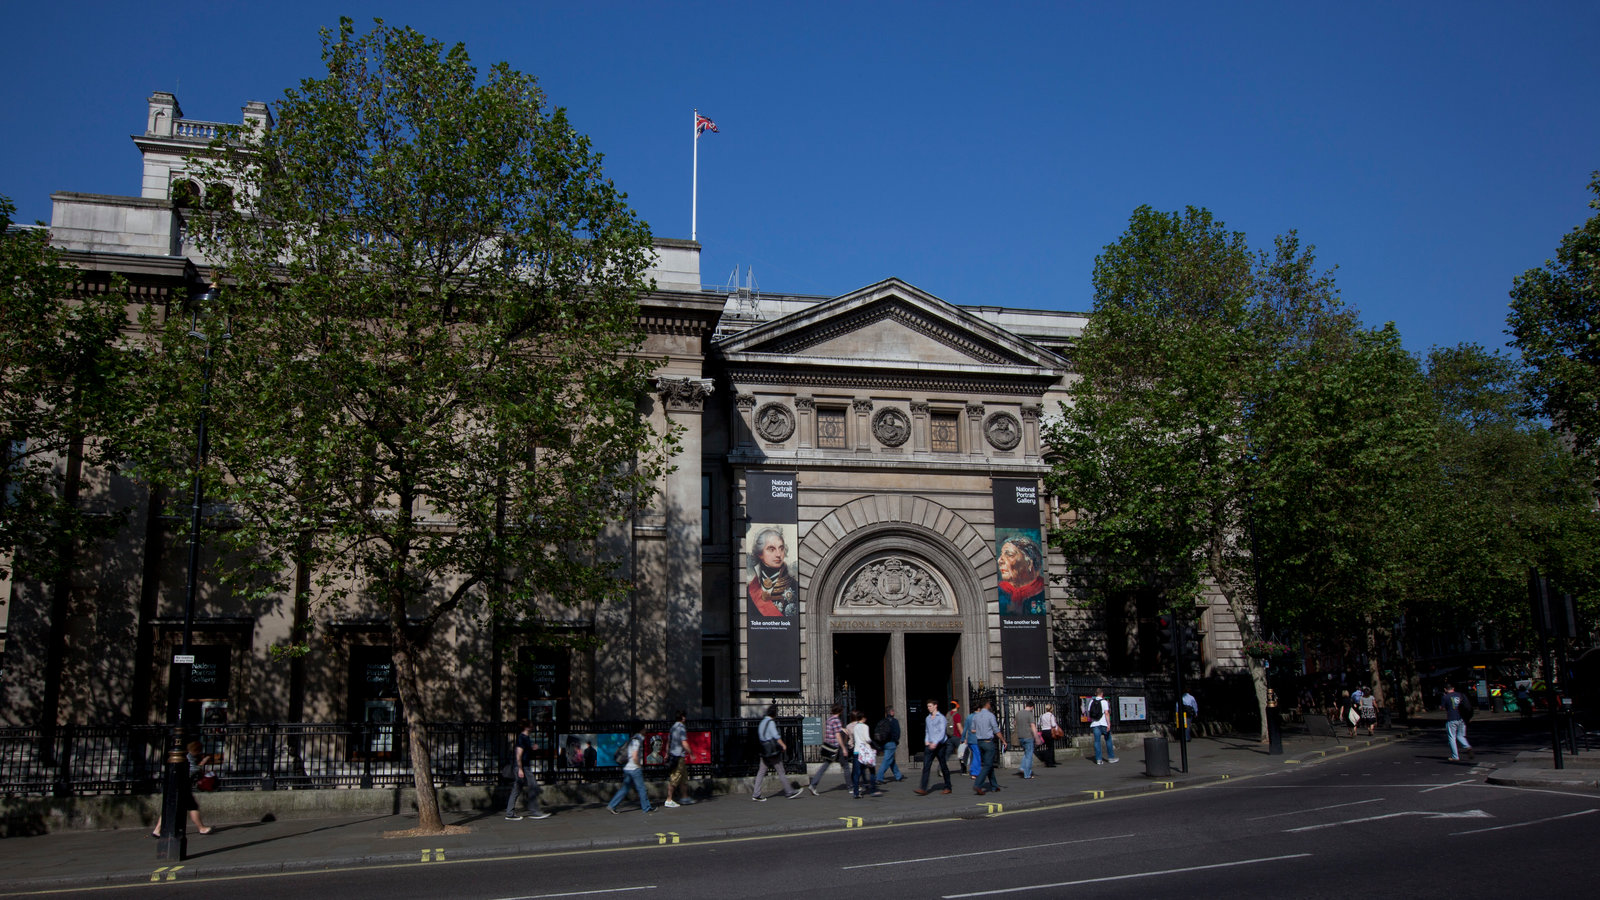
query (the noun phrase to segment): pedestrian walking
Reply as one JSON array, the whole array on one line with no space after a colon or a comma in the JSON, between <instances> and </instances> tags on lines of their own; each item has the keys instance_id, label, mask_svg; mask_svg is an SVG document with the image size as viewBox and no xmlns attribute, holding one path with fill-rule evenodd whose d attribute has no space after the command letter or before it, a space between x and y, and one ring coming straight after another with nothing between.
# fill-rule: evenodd
<instances>
[{"instance_id":1,"label":"pedestrian walking","mask_svg":"<svg viewBox=\"0 0 1600 900\"><path fill-rule=\"evenodd\" d=\"M843 728L841 717L844 711L842 705L834 704L825 723L820 753L822 762L816 772L811 775L807 786L813 796L818 796L818 787L824 774L831 765L838 763L848 786L852 763L842 754L841 741L841 732Z\"/></svg>"},{"instance_id":2,"label":"pedestrian walking","mask_svg":"<svg viewBox=\"0 0 1600 900\"><path fill-rule=\"evenodd\" d=\"M878 789L876 783L876 753L865 713L858 710L851 710L851 723L846 730L852 755L851 784L852 798L859 799L862 795L883 796L884 792Z\"/></svg>"},{"instance_id":3,"label":"pedestrian walking","mask_svg":"<svg viewBox=\"0 0 1600 900\"><path fill-rule=\"evenodd\" d=\"M881 747L879 769L881 782L895 781L904 781L905 777L898 764L896 754L902 735L901 725L897 718L893 707L886 707L884 717L875 728Z\"/></svg>"},{"instance_id":4,"label":"pedestrian walking","mask_svg":"<svg viewBox=\"0 0 1600 900\"><path fill-rule=\"evenodd\" d=\"M1186 690L1182 695L1180 701L1180 712L1183 717L1183 724L1185 741L1193 741L1192 724L1198 716L1198 706L1196 698Z\"/></svg>"},{"instance_id":5,"label":"pedestrian walking","mask_svg":"<svg viewBox=\"0 0 1600 900\"><path fill-rule=\"evenodd\" d=\"M664 806L668 808L676 808L683 805L691 805L697 802L689 796L687 765L687 749L686 710L678 710L675 715L673 723L669 731L667 752L669 761L668 792Z\"/></svg>"},{"instance_id":6,"label":"pedestrian walking","mask_svg":"<svg viewBox=\"0 0 1600 900\"><path fill-rule=\"evenodd\" d=\"M979 772L975 786L975 793L982 795L988 792L997 792L1001 789L995 779L994 771L999 751L1005 747L1005 740L999 729L999 725L992 709L992 701L984 700L976 711L968 718L967 729L975 744L980 764Z\"/></svg>"},{"instance_id":7,"label":"pedestrian walking","mask_svg":"<svg viewBox=\"0 0 1600 900\"><path fill-rule=\"evenodd\" d=\"M953 740L953 747L956 751L957 758L962 768L965 769L968 750L964 718L960 703L955 701L950 701L947 718L949 738Z\"/></svg>"},{"instance_id":8,"label":"pedestrian walking","mask_svg":"<svg viewBox=\"0 0 1600 900\"><path fill-rule=\"evenodd\" d=\"M515 738L511 765L513 780L505 810L505 820L519 821L526 817L516 814L516 805L519 795L526 794L527 818L536 819L548 818L550 814L540 809L538 797L541 790L533 765L534 742L531 734L532 724L528 719L518 719L517 724L518 732Z\"/></svg>"},{"instance_id":9,"label":"pedestrian walking","mask_svg":"<svg viewBox=\"0 0 1600 900\"><path fill-rule=\"evenodd\" d=\"M648 797L643 774L642 758L644 743L644 738L638 722L630 722L629 729L632 734L619 757L623 758L623 763L621 784L608 804L609 811L613 814L620 814L619 805L632 787L638 795L641 811L648 814L654 811Z\"/></svg>"},{"instance_id":10,"label":"pedestrian walking","mask_svg":"<svg viewBox=\"0 0 1600 900\"><path fill-rule=\"evenodd\" d=\"M1457 692L1453 684L1446 683L1441 706L1446 715L1446 733L1451 761L1459 761L1459 750L1465 750L1469 761L1474 760L1474 752L1466 737L1467 719L1470 715L1470 699L1465 695Z\"/></svg>"},{"instance_id":11,"label":"pedestrian walking","mask_svg":"<svg viewBox=\"0 0 1600 900\"><path fill-rule=\"evenodd\" d=\"M199 741L191 741L186 746L187 777L180 778L178 787L180 812L186 812L198 835L210 835L215 828L204 825L194 792L195 782L205 776L208 767L220 761L220 755L205 754L202 745ZM151 834L152 838L162 838L163 819L159 815L157 822ZM176 823L171 823L170 827L176 828Z\"/></svg>"},{"instance_id":12,"label":"pedestrian walking","mask_svg":"<svg viewBox=\"0 0 1600 900\"><path fill-rule=\"evenodd\" d=\"M803 791L789 781L783 763L783 757L787 750L786 742L782 740L776 721L778 710L776 703L768 706L764 716L758 725L758 735L760 761L752 789L752 801L763 802L767 799L763 792L764 783L769 770L775 770L782 790L789 799L797 798Z\"/></svg>"},{"instance_id":13,"label":"pedestrian walking","mask_svg":"<svg viewBox=\"0 0 1600 900\"><path fill-rule=\"evenodd\" d=\"M1104 688L1097 688L1094 697L1088 704L1085 713L1091 724L1096 765L1119 763L1120 759L1116 756L1114 744L1111 734L1111 718L1109 702L1104 698Z\"/></svg>"},{"instance_id":14,"label":"pedestrian walking","mask_svg":"<svg viewBox=\"0 0 1600 900\"><path fill-rule=\"evenodd\" d=\"M1017 776L1026 779L1033 779L1033 756L1040 739L1040 733L1034 716L1035 702L1030 699L1024 701L1022 709L1014 718L1015 740L1022 750L1022 759Z\"/></svg>"},{"instance_id":15,"label":"pedestrian walking","mask_svg":"<svg viewBox=\"0 0 1600 900\"><path fill-rule=\"evenodd\" d=\"M927 716L925 720L924 748L922 756L921 787L913 792L919 795L929 794L929 780L933 765L937 762L942 778L941 793L950 794L952 788L947 760L948 748L947 720L939 711L939 702L931 699L926 702Z\"/></svg>"},{"instance_id":16,"label":"pedestrian walking","mask_svg":"<svg viewBox=\"0 0 1600 900\"><path fill-rule=\"evenodd\" d=\"M1044 741L1046 750L1044 760L1046 768L1052 768L1056 766L1055 743L1058 739L1064 738L1064 732L1055 714L1053 704L1046 704L1045 708L1039 719L1038 728Z\"/></svg>"},{"instance_id":17,"label":"pedestrian walking","mask_svg":"<svg viewBox=\"0 0 1600 900\"><path fill-rule=\"evenodd\" d=\"M1375 698L1370 689L1364 687L1361 691L1361 698L1358 704L1360 724L1367 728L1369 736L1374 736L1376 725L1378 721L1378 710Z\"/></svg>"}]
</instances>

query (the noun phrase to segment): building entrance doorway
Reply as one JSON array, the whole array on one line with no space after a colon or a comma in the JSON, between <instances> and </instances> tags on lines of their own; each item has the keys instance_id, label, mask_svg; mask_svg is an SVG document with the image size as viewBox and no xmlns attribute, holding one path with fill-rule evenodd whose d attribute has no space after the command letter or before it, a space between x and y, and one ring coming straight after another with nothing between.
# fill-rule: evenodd
<instances>
[{"instance_id":1,"label":"building entrance doorway","mask_svg":"<svg viewBox=\"0 0 1600 900\"><path fill-rule=\"evenodd\" d=\"M882 717L882 712L888 702L888 668L889 634L834 634L833 639L833 656L834 692L836 697L849 692L853 697L854 706L867 714L869 724Z\"/></svg>"},{"instance_id":2,"label":"building entrance doorway","mask_svg":"<svg viewBox=\"0 0 1600 900\"><path fill-rule=\"evenodd\" d=\"M958 683L959 635L944 633L926 634L908 633L904 635L905 649L905 693L907 709L904 714L906 736L903 742L909 755L921 752L927 699L938 699L941 704L941 711L947 711L951 699L966 700L964 686Z\"/></svg>"}]
</instances>

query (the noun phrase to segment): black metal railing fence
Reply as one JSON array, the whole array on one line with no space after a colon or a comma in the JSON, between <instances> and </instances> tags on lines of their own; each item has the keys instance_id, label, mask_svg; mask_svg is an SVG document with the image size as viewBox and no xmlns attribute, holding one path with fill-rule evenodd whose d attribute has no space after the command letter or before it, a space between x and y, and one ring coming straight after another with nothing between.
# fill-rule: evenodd
<instances>
[{"instance_id":1,"label":"black metal railing fence","mask_svg":"<svg viewBox=\"0 0 1600 900\"><path fill-rule=\"evenodd\" d=\"M414 783L408 725L393 723L268 723L203 725L189 735L219 760L209 768L221 790L396 788ZM155 793L161 791L165 754L172 741L170 726L62 726L55 729L0 727L0 795L19 796ZM492 785L502 780L502 768L511 760L516 728L511 722L441 722L427 724L433 780L440 785ZM533 733L537 747L535 767L542 784L573 783L614 778L618 770L608 751L575 759L562 751L574 736L583 744L613 745L629 737L628 722L607 719L537 724ZM757 718L688 720L691 775L698 777L741 777L753 775L758 765ZM668 768L665 740L671 721L647 721L639 724L649 743L645 761L646 778L664 777ZM789 749L786 763L799 764L806 752L801 716L780 716L779 731Z\"/></svg>"}]
</instances>

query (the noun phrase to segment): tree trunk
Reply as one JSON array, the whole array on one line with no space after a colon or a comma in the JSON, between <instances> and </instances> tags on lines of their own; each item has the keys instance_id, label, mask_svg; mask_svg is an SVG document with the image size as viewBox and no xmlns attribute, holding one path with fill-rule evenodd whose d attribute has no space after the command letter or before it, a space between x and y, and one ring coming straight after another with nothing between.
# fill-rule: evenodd
<instances>
[{"instance_id":1,"label":"tree trunk","mask_svg":"<svg viewBox=\"0 0 1600 900\"><path fill-rule=\"evenodd\" d=\"M1387 690L1383 683L1380 656L1379 629L1373 625L1369 615L1365 630L1365 640L1368 669L1368 683L1378 707L1385 707Z\"/></svg>"},{"instance_id":2,"label":"tree trunk","mask_svg":"<svg viewBox=\"0 0 1600 900\"><path fill-rule=\"evenodd\" d=\"M403 627L394 628L393 654L400 696L408 731L410 759L412 763L418 813L418 829L430 833L439 833L444 830L431 765L431 748L421 708L420 693L416 655L419 651L404 633Z\"/></svg>"},{"instance_id":3,"label":"tree trunk","mask_svg":"<svg viewBox=\"0 0 1600 900\"><path fill-rule=\"evenodd\" d=\"M1256 696L1261 740L1265 742L1268 738L1267 709L1268 693L1267 668L1258 661L1252 660L1247 663ZM1239 628L1242 641L1248 642L1257 638L1256 624L1251 617L1253 611L1246 606L1240 598L1237 591L1225 589L1221 591Z\"/></svg>"}]
</instances>

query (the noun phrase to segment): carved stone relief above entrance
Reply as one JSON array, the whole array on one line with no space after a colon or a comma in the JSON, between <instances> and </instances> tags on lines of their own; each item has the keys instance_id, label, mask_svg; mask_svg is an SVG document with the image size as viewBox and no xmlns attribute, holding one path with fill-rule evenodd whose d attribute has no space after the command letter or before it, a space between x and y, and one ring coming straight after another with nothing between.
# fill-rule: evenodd
<instances>
[{"instance_id":1,"label":"carved stone relief above entrance","mask_svg":"<svg viewBox=\"0 0 1600 900\"><path fill-rule=\"evenodd\" d=\"M955 613L955 604L950 590L941 577L922 562L897 556L884 556L867 561L845 579L842 591L834 606L835 612L855 612L882 613L894 610L939 613Z\"/></svg>"}]
</instances>

